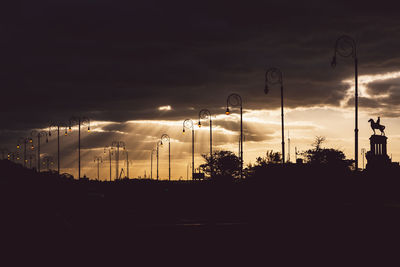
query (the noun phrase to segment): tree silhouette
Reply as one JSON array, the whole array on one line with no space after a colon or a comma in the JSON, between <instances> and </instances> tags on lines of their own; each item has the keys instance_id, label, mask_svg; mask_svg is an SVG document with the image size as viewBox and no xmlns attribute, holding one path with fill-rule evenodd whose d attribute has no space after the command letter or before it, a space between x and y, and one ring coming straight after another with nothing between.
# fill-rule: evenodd
<instances>
[{"instance_id":1,"label":"tree silhouette","mask_svg":"<svg viewBox=\"0 0 400 267\"><path fill-rule=\"evenodd\" d=\"M238 177L240 173L240 160L233 152L221 150L222 151L214 151L212 159L209 154L203 154L202 156L207 162L199 166L201 167L206 174L211 175L211 171L210 166L214 169L213 178L220 179L230 179Z\"/></svg>"},{"instance_id":2,"label":"tree silhouette","mask_svg":"<svg viewBox=\"0 0 400 267\"><path fill-rule=\"evenodd\" d=\"M329 148L321 148L322 143L326 140L325 137L317 136L312 145L315 147L312 149L310 149L302 153L308 163L313 164L321 164L333 166L339 166L348 167L353 164L351 160L347 160L343 152L337 149Z\"/></svg>"},{"instance_id":3,"label":"tree silhouette","mask_svg":"<svg viewBox=\"0 0 400 267\"><path fill-rule=\"evenodd\" d=\"M272 150L266 152L266 160L268 164L277 164L282 162L282 156L280 152L275 152Z\"/></svg>"},{"instance_id":4,"label":"tree silhouette","mask_svg":"<svg viewBox=\"0 0 400 267\"><path fill-rule=\"evenodd\" d=\"M267 150L266 155L266 157L258 157L256 160L256 164L255 162L254 167L264 167L268 165L269 164L280 164L282 160L281 153L279 152L275 152L272 150ZM251 164L249 166L250 168L253 167Z\"/></svg>"}]
</instances>

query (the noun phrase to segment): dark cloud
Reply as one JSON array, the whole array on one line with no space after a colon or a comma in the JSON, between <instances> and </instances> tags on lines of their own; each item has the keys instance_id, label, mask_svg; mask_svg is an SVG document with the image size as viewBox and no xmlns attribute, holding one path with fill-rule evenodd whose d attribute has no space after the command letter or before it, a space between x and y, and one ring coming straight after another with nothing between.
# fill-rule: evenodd
<instances>
[{"instance_id":1,"label":"dark cloud","mask_svg":"<svg viewBox=\"0 0 400 267\"><path fill-rule=\"evenodd\" d=\"M58 1L23 1L17 14L5 14L1 27L2 39L0 45L4 55L0 63L3 100L0 108L2 128L21 130L44 126L53 120L66 120L73 115L83 114L97 120L121 122L136 119L179 119L196 116L199 109L206 107L222 113L228 93L237 92L242 95L245 107L253 109L280 107L279 88L272 88L269 95L264 95L264 73L269 67L278 66L284 73L285 103L289 108L322 105L338 106L347 88L340 82L345 78L351 78L353 74L352 59L338 58L338 66L332 71L330 64L335 39L341 34L347 33L355 37L358 43L360 74L366 74L396 70L400 62L400 31L396 9L383 5L373 5L335 1L323 4L318 1L309 1L298 3L287 1L241 3L204 1L199 6L188 2L166 1L148 1L142 2L74 0ZM360 99L361 104L371 107L380 106L372 100ZM174 109L167 112L159 112L157 107L170 104ZM122 129L120 124L108 130ZM373 86L369 89L377 92L378 88Z\"/></svg>"}]
</instances>

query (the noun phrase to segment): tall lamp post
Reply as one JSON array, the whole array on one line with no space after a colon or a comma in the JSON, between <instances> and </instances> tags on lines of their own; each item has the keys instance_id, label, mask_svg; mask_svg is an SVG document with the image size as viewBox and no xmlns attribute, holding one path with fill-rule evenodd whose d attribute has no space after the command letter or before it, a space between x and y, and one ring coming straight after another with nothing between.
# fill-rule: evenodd
<instances>
[{"instance_id":1,"label":"tall lamp post","mask_svg":"<svg viewBox=\"0 0 400 267\"><path fill-rule=\"evenodd\" d=\"M151 153L151 173L150 178L152 181L153 175L152 177L153 163L153 157L155 150L156 149L152 148Z\"/></svg>"},{"instance_id":2,"label":"tall lamp post","mask_svg":"<svg viewBox=\"0 0 400 267\"><path fill-rule=\"evenodd\" d=\"M243 178L243 124L242 105L242 99L240 95L233 93L234 94L230 94L227 99L227 104L226 115L229 115L230 113L229 105L230 106L234 107L235 106L240 106L240 141L239 145L240 151L239 155L240 159L240 176L242 180Z\"/></svg>"},{"instance_id":3,"label":"tall lamp post","mask_svg":"<svg viewBox=\"0 0 400 267\"><path fill-rule=\"evenodd\" d=\"M169 162L169 182L171 179L171 151L170 142L170 138L167 134L163 134L161 137L161 145L166 142L168 142L168 146L169 160L168 158Z\"/></svg>"},{"instance_id":4,"label":"tall lamp post","mask_svg":"<svg viewBox=\"0 0 400 267\"><path fill-rule=\"evenodd\" d=\"M64 135L67 136L67 124L58 122L59 123L52 123L50 124L48 133L49 137L51 136L51 132L53 127L57 128L56 129L57 135L57 173L60 174L60 127L65 127L65 130Z\"/></svg>"},{"instance_id":5,"label":"tall lamp post","mask_svg":"<svg viewBox=\"0 0 400 267\"><path fill-rule=\"evenodd\" d=\"M80 154L81 146L81 126L85 124L89 125L88 126L88 130L86 131L90 132L90 122L89 118L79 116L77 117L74 116L70 118L69 123L69 129L70 133L72 131L71 127L73 124L77 124L78 126L78 179L80 179L81 175L81 152Z\"/></svg>"},{"instance_id":6,"label":"tall lamp post","mask_svg":"<svg viewBox=\"0 0 400 267\"><path fill-rule=\"evenodd\" d=\"M282 134L281 132L282 139L281 143L282 147L282 164L286 163L285 162L285 151L284 130L284 112L283 91L283 76L281 71L277 68L271 68L266 72L265 77L265 87L264 91L266 95L267 93L268 95L269 89L268 85L271 84L271 85L280 84L281 102L281 128Z\"/></svg>"},{"instance_id":7,"label":"tall lamp post","mask_svg":"<svg viewBox=\"0 0 400 267\"><path fill-rule=\"evenodd\" d=\"M110 175L109 179L111 183L112 177L112 149L114 148L110 147L105 147L104 150L104 155L108 149L109 159L109 167Z\"/></svg>"},{"instance_id":8,"label":"tall lamp post","mask_svg":"<svg viewBox=\"0 0 400 267\"><path fill-rule=\"evenodd\" d=\"M113 141L111 145L111 146L116 148L116 179L119 179L119 149L121 148L125 149L125 143L122 141Z\"/></svg>"},{"instance_id":9,"label":"tall lamp post","mask_svg":"<svg viewBox=\"0 0 400 267\"><path fill-rule=\"evenodd\" d=\"M100 163L103 163L102 157L98 156L97 155L94 159L94 162L97 162L97 180L100 180L99 176L100 170Z\"/></svg>"},{"instance_id":10,"label":"tall lamp post","mask_svg":"<svg viewBox=\"0 0 400 267\"><path fill-rule=\"evenodd\" d=\"M338 54L343 57L350 57L350 56L354 59L355 77L355 127L354 131L355 135L355 153L354 151L355 159L355 170L358 171L358 113L358 67L357 48L355 40L349 36L345 35L341 35L336 41L334 47L334 53L331 64L333 68L336 66L336 55Z\"/></svg>"},{"instance_id":11,"label":"tall lamp post","mask_svg":"<svg viewBox=\"0 0 400 267\"><path fill-rule=\"evenodd\" d=\"M199 119L198 126L201 127L201 120L204 119L209 119L210 131L210 167L211 179L213 176L213 163L212 144L212 123L211 112L207 109L201 109L199 113Z\"/></svg>"},{"instance_id":12,"label":"tall lamp post","mask_svg":"<svg viewBox=\"0 0 400 267\"><path fill-rule=\"evenodd\" d=\"M192 180L194 177L194 144L194 125L192 120L190 119L185 119L183 123L183 135L185 132L185 128L190 129L192 129Z\"/></svg>"},{"instance_id":13,"label":"tall lamp post","mask_svg":"<svg viewBox=\"0 0 400 267\"><path fill-rule=\"evenodd\" d=\"M41 165L39 164L41 163L40 156L40 151L41 137L46 137L46 143L48 143L48 133L45 131L38 131L34 130L31 132L31 136L36 136L37 138L37 144L38 142L37 148L38 146L37 153L37 160L38 172L40 172Z\"/></svg>"}]
</instances>

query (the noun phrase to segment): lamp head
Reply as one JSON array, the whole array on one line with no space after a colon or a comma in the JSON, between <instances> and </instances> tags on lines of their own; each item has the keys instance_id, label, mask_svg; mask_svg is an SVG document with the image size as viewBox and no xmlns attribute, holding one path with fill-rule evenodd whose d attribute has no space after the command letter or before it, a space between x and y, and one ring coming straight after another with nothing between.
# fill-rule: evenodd
<instances>
[{"instance_id":1,"label":"lamp head","mask_svg":"<svg viewBox=\"0 0 400 267\"><path fill-rule=\"evenodd\" d=\"M266 94L268 94L269 90L267 82L265 85L264 92Z\"/></svg>"},{"instance_id":2,"label":"lamp head","mask_svg":"<svg viewBox=\"0 0 400 267\"><path fill-rule=\"evenodd\" d=\"M183 134L185 134L185 128L183 128Z\"/></svg>"},{"instance_id":3,"label":"lamp head","mask_svg":"<svg viewBox=\"0 0 400 267\"><path fill-rule=\"evenodd\" d=\"M226 110L226 115L230 115L230 111L228 106Z\"/></svg>"},{"instance_id":4,"label":"lamp head","mask_svg":"<svg viewBox=\"0 0 400 267\"><path fill-rule=\"evenodd\" d=\"M331 67L334 68L336 67L336 56L333 56L331 63Z\"/></svg>"},{"instance_id":5,"label":"lamp head","mask_svg":"<svg viewBox=\"0 0 400 267\"><path fill-rule=\"evenodd\" d=\"M16 147L17 147L18 150L20 147L20 145L18 143Z\"/></svg>"},{"instance_id":6,"label":"lamp head","mask_svg":"<svg viewBox=\"0 0 400 267\"><path fill-rule=\"evenodd\" d=\"M72 130L71 126L70 125L68 131L71 132Z\"/></svg>"},{"instance_id":7,"label":"lamp head","mask_svg":"<svg viewBox=\"0 0 400 267\"><path fill-rule=\"evenodd\" d=\"M201 128L201 125L202 127L200 120L198 123L198 127Z\"/></svg>"},{"instance_id":8,"label":"lamp head","mask_svg":"<svg viewBox=\"0 0 400 267\"><path fill-rule=\"evenodd\" d=\"M33 141L31 137L29 140L29 143L33 143Z\"/></svg>"},{"instance_id":9,"label":"lamp head","mask_svg":"<svg viewBox=\"0 0 400 267\"><path fill-rule=\"evenodd\" d=\"M49 129L48 135L51 136L51 131Z\"/></svg>"},{"instance_id":10,"label":"lamp head","mask_svg":"<svg viewBox=\"0 0 400 267\"><path fill-rule=\"evenodd\" d=\"M90 125L88 128L88 134L90 131Z\"/></svg>"}]
</instances>

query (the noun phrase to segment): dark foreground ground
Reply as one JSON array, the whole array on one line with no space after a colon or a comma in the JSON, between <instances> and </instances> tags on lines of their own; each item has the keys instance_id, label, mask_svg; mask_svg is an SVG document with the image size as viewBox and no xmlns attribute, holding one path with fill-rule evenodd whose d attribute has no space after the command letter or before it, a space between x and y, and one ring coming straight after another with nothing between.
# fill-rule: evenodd
<instances>
[{"instance_id":1,"label":"dark foreground ground","mask_svg":"<svg viewBox=\"0 0 400 267\"><path fill-rule=\"evenodd\" d=\"M298 171L291 177L281 170L271 170L271 177L249 179L244 182L185 182L177 183L132 180L106 183L70 180L47 174L39 175L3 160L0 164L4 174L0 179L1 223L3 255L15 262L25 262L48 261L56 266L66 263L75 266L88 265L93 266L99 262L111 266L117 266L116 262L124 262L133 265L142 261L149 265L162 264L168 266L179 263L187 265L225 266L232 263L245 266L258 266L262 263L287 266L310 264L321 266L359 266L367 263L380 266L399 262L391 257L398 255L400 239L400 185L395 176L381 177L374 175L343 173L315 173L314 177L307 172L302 173Z\"/></svg>"}]
</instances>

